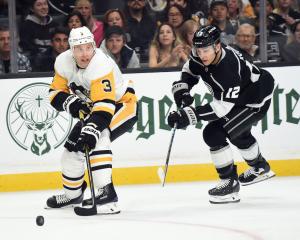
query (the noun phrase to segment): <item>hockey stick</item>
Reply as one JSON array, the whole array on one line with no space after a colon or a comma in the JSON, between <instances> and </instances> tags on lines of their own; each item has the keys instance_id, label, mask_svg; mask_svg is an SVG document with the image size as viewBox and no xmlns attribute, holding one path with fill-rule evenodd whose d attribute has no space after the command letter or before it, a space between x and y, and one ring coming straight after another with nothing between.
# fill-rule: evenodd
<instances>
[{"instance_id":1,"label":"hockey stick","mask_svg":"<svg viewBox=\"0 0 300 240\"><path fill-rule=\"evenodd\" d=\"M173 143L174 138L177 127L177 126L176 122L174 126L172 129L171 139L170 141L168 150L166 160L164 169L161 167L159 167L157 172L161 182L162 182L162 187L164 187L166 179L166 177L168 169L170 156L171 150Z\"/></svg>"},{"instance_id":2,"label":"hockey stick","mask_svg":"<svg viewBox=\"0 0 300 240\"><path fill-rule=\"evenodd\" d=\"M91 195L92 201L92 206L91 208L79 207L75 207L74 210L75 214L81 216L88 216L95 215L97 214L97 210L95 198L94 184L91 167L90 160L89 152L89 148L86 146L84 146L85 155L85 159L87 164L88 175L90 184ZM84 114L81 110L79 113L80 120L82 124L82 127L84 124Z\"/></svg>"}]
</instances>

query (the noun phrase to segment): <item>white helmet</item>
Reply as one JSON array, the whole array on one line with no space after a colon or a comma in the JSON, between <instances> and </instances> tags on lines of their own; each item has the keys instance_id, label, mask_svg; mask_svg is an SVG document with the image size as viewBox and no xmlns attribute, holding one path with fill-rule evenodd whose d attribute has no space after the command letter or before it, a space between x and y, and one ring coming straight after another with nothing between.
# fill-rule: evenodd
<instances>
[{"instance_id":1,"label":"white helmet","mask_svg":"<svg viewBox=\"0 0 300 240\"><path fill-rule=\"evenodd\" d=\"M74 47L74 46L83 44L88 43L92 43L94 48L96 47L94 39L94 36L89 29L85 26L81 27L72 29L70 33L68 41L69 41L70 48L73 49Z\"/></svg>"}]
</instances>

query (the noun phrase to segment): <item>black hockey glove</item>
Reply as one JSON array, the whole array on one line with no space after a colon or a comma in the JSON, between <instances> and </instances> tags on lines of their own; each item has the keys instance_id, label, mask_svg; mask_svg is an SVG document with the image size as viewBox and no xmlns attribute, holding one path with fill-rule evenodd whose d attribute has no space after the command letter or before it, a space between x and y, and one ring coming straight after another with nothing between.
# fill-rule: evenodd
<instances>
[{"instance_id":1,"label":"black hockey glove","mask_svg":"<svg viewBox=\"0 0 300 240\"><path fill-rule=\"evenodd\" d=\"M185 107L183 108L176 112L176 111L171 112L168 117L168 125L173 128L175 125L176 124L177 124L177 128L180 129L187 127L189 125L196 125L198 121L195 110L193 107Z\"/></svg>"},{"instance_id":2,"label":"black hockey glove","mask_svg":"<svg viewBox=\"0 0 300 240\"><path fill-rule=\"evenodd\" d=\"M88 147L89 151L90 150L94 149L100 137L101 133L97 128L95 124L91 123L88 123L87 125L82 128L79 138L75 147L78 151L85 152L85 147Z\"/></svg>"},{"instance_id":3,"label":"black hockey glove","mask_svg":"<svg viewBox=\"0 0 300 240\"><path fill-rule=\"evenodd\" d=\"M73 118L79 118L79 111L83 111L87 116L91 111L88 104L82 100L77 96L72 94L67 98L63 104L63 109L72 115Z\"/></svg>"},{"instance_id":4,"label":"black hockey glove","mask_svg":"<svg viewBox=\"0 0 300 240\"><path fill-rule=\"evenodd\" d=\"M190 94L189 90L188 85L187 83L179 82L174 82L173 84L172 91L174 98L176 104L178 108L181 107L183 107L191 105L193 103L194 99Z\"/></svg>"},{"instance_id":5,"label":"black hockey glove","mask_svg":"<svg viewBox=\"0 0 300 240\"><path fill-rule=\"evenodd\" d=\"M71 132L68 137L67 141L65 142L64 147L70 152L77 152L78 150L76 146L76 144L81 132L82 124L81 122L77 122L73 128Z\"/></svg>"}]
</instances>

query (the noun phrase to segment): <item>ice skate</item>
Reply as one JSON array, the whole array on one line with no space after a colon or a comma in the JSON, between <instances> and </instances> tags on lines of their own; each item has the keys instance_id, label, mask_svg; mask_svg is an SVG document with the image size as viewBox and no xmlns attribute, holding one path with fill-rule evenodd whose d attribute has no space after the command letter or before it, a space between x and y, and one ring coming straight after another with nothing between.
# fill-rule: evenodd
<instances>
[{"instance_id":1,"label":"ice skate","mask_svg":"<svg viewBox=\"0 0 300 240\"><path fill-rule=\"evenodd\" d=\"M252 184L266 180L275 176L275 174L270 168L270 166L268 162L267 162L264 158L262 162L261 162L256 166L251 167L239 176L239 181L242 186L244 186Z\"/></svg>"},{"instance_id":2,"label":"ice skate","mask_svg":"<svg viewBox=\"0 0 300 240\"><path fill-rule=\"evenodd\" d=\"M213 204L236 203L235 202L240 202L240 198L238 193L240 189L239 182L234 178L229 178L225 179L221 179L220 181L215 188L213 188L208 191L209 195L209 202Z\"/></svg>"},{"instance_id":3,"label":"ice skate","mask_svg":"<svg viewBox=\"0 0 300 240\"><path fill-rule=\"evenodd\" d=\"M81 188L82 188L82 192L81 195L76 198L72 199L69 198L65 195L67 194L55 195L53 196L48 199L46 203L45 209L54 209L71 207L78 206L82 203L84 196L84 192L87 186L87 183L84 181Z\"/></svg>"},{"instance_id":4,"label":"ice skate","mask_svg":"<svg viewBox=\"0 0 300 240\"><path fill-rule=\"evenodd\" d=\"M102 188L98 189L98 193L96 196L95 202L97 206L97 213L100 214L115 214L120 213L120 210L118 206L118 198L113 185L111 182L110 184L108 184ZM82 202L82 206L85 206L92 205L92 199L90 198L88 199L87 199Z\"/></svg>"}]
</instances>

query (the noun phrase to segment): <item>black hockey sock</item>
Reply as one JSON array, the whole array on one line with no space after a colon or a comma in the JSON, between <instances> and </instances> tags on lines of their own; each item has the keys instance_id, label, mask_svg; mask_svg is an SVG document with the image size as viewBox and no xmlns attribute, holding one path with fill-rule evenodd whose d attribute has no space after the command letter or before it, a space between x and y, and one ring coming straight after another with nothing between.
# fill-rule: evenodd
<instances>
[{"instance_id":1,"label":"black hockey sock","mask_svg":"<svg viewBox=\"0 0 300 240\"><path fill-rule=\"evenodd\" d=\"M260 153L257 158L250 160L245 160L249 166L254 167L264 167L266 165L266 161L262 156Z\"/></svg>"},{"instance_id":2,"label":"black hockey sock","mask_svg":"<svg viewBox=\"0 0 300 240\"><path fill-rule=\"evenodd\" d=\"M220 179L222 179L231 178L238 179L237 171L237 167L233 163L227 166L222 168L218 168L216 169L219 175Z\"/></svg>"}]
</instances>

